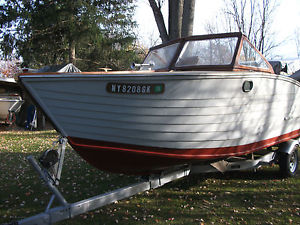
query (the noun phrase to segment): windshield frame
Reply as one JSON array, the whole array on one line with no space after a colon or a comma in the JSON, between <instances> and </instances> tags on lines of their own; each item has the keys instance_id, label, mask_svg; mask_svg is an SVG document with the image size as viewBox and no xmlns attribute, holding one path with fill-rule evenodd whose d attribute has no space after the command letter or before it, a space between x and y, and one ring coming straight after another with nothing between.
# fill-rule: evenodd
<instances>
[{"instance_id":1,"label":"windshield frame","mask_svg":"<svg viewBox=\"0 0 300 225\"><path fill-rule=\"evenodd\" d=\"M259 71L263 72L274 73L273 67L271 65L268 61L262 54L261 52L257 50L253 44L244 36L238 50L238 55L236 58L235 69L238 70L244 70ZM251 66L252 65L244 65L240 64L243 47L244 42L248 42L247 43L261 58L265 63L267 67L267 68Z\"/></svg>"},{"instance_id":2,"label":"windshield frame","mask_svg":"<svg viewBox=\"0 0 300 225\"><path fill-rule=\"evenodd\" d=\"M184 38L182 38L167 42L151 48L150 49L145 59L147 58L151 51L165 47L173 44L178 43L177 49L174 53L174 55L170 61L170 64L165 66L161 68L155 69L155 71L171 71L169 70L178 71L258 71L270 73L274 73L272 67L262 54L256 49L246 37L246 36L239 32L229 33L213 34L192 36ZM175 65L183 49L187 42L192 41L196 41L216 39L224 39L227 38L237 38L236 45L232 56L232 60L230 64L210 65ZM242 65L239 64L239 60L242 49L242 45L244 41L248 42L255 51L262 57L266 64L267 64L268 68L264 69L265 68L254 67Z\"/></svg>"}]
</instances>

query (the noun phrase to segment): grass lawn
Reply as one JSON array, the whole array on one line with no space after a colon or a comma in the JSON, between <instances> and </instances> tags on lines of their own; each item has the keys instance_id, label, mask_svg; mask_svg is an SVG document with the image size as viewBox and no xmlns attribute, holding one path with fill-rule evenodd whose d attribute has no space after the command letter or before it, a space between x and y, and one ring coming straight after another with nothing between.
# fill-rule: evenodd
<instances>
[{"instance_id":1,"label":"grass lawn","mask_svg":"<svg viewBox=\"0 0 300 225\"><path fill-rule=\"evenodd\" d=\"M300 170L295 178L282 179L278 174L278 166L266 167L256 172L241 172L218 174L195 175L175 181L160 188L146 192L99 209L59 223L58 224L82 225L115 224L277 224L300 224ZM25 131L0 131L0 223L6 223L18 220L44 211L51 194L41 182L36 173L25 159L29 155L34 155L37 159L43 151L51 147L53 141L57 140L58 134L54 131L33 132ZM137 178L106 173L95 169L90 166L68 147L66 153L60 189L69 203L74 202L136 182Z\"/></svg>"}]
</instances>

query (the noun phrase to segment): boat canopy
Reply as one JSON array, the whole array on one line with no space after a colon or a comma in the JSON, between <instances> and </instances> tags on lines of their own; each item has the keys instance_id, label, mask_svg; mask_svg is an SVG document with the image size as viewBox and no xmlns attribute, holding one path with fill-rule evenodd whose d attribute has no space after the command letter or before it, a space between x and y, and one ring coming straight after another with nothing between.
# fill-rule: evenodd
<instances>
[{"instance_id":1,"label":"boat canopy","mask_svg":"<svg viewBox=\"0 0 300 225\"><path fill-rule=\"evenodd\" d=\"M244 70L259 71L271 73L274 73L272 67L259 51L250 43L246 36L241 33L226 33L222 34L202 35L183 38L171 41L151 48L140 69L145 70L149 69L159 71L164 71L175 70L179 71L184 70L214 70L225 71Z\"/></svg>"}]
</instances>

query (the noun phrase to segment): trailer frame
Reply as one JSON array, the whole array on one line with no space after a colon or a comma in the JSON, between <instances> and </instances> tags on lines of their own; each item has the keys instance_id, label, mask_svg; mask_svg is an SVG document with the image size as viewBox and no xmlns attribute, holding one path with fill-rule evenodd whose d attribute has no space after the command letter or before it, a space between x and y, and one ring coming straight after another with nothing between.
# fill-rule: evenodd
<instances>
[{"instance_id":1,"label":"trailer frame","mask_svg":"<svg viewBox=\"0 0 300 225\"><path fill-rule=\"evenodd\" d=\"M51 149L45 152L57 151L58 155L58 158L52 166L50 161L45 165L41 159L39 164L32 155L27 157L29 162L45 184L52 193L52 195L44 212L9 224L14 225L49 225L63 220L72 218L83 213L93 210L132 196L145 191L158 188L170 182L193 174L217 172L248 170L250 169L255 170L261 166L274 163L278 163L278 156L285 154L291 154L295 146L299 146L299 140L291 140L281 144L277 150L273 152L272 148L269 153L265 154L258 158L245 159L243 158L235 157L215 162L205 165L182 165L163 172L160 174L155 174L141 180L140 182L133 184L102 194L98 195L73 203L68 203L64 196L61 193L58 188L63 166L66 146L67 142L67 138L61 136L53 145L53 147L58 146L57 150ZM58 207L51 208L54 199L57 199L60 204Z\"/></svg>"}]
</instances>

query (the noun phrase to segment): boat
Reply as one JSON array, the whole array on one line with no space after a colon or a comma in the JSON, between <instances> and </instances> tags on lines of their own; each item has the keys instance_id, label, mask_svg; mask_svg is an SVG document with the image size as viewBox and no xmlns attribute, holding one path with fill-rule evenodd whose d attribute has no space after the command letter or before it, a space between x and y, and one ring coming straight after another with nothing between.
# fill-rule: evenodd
<instances>
[{"instance_id":1,"label":"boat","mask_svg":"<svg viewBox=\"0 0 300 225\"><path fill-rule=\"evenodd\" d=\"M300 99L300 83L291 77L275 74L270 64L242 33L224 33L219 34L192 36L171 41L151 48L143 63L134 65L140 70L130 71L49 73L29 73L21 75L18 80L47 116L55 128L62 136L67 138L70 145L86 161L100 170L119 173L148 175L158 173L172 167L205 163L212 163L219 160L247 155L292 139L300 136L300 105L296 99Z\"/></svg>"},{"instance_id":2,"label":"boat","mask_svg":"<svg viewBox=\"0 0 300 225\"><path fill-rule=\"evenodd\" d=\"M14 106L19 105L22 103L22 99L20 93L20 88L16 82L14 78L11 78L0 76L0 121L9 122L8 119L9 113L9 109L14 108Z\"/></svg>"}]
</instances>

